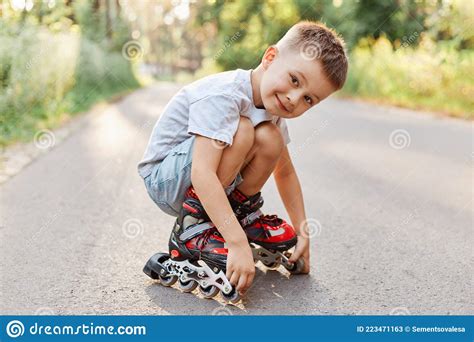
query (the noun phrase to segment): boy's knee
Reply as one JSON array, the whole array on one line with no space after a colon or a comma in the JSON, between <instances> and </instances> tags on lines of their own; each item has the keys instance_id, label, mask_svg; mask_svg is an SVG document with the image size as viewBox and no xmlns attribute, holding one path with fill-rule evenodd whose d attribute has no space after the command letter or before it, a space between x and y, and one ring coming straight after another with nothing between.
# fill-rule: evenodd
<instances>
[{"instance_id":1,"label":"boy's knee","mask_svg":"<svg viewBox=\"0 0 474 342\"><path fill-rule=\"evenodd\" d=\"M254 143L255 135L255 131L250 119L241 116L240 119L237 131L233 139L233 147L240 148L247 151L250 150Z\"/></svg>"},{"instance_id":2,"label":"boy's knee","mask_svg":"<svg viewBox=\"0 0 474 342\"><path fill-rule=\"evenodd\" d=\"M255 132L255 144L258 144L258 149L257 153L262 153L262 154L271 158L275 158L279 156L283 150L284 144L284 140L280 130L276 125L271 122L263 122L256 127Z\"/></svg>"}]
</instances>

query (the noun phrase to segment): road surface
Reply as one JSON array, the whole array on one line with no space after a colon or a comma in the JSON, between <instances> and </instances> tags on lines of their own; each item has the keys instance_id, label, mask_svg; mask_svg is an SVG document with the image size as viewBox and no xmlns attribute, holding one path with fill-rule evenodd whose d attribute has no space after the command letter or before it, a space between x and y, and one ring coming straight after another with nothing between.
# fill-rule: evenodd
<instances>
[{"instance_id":1,"label":"road surface","mask_svg":"<svg viewBox=\"0 0 474 342\"><path fill-rule=\"evenodd\" d=\"M145 148L153 125L169 99L179 88L175 84L159 84L136 92L98 114L90 114L70 136L0 186L1 290L1 314L136 314L155 315L178 314L355 314L473 314L472 286L473 244L472 206L473 174L473 128L471 122L345 100L329 99L303 116L289 122L291 141L289 147L303 187L307 214L312 226L311 275L290 277L284 269L269 272L259 265L254 283L245 302L235 306L224 306L221 300L207 300L158 285L142 273L142 266L151 254L165 250L173 218L161 213L148 196L135 168ZM265 212L287 217L272 179L264 188Z\"/></svg>"}]
</instances>

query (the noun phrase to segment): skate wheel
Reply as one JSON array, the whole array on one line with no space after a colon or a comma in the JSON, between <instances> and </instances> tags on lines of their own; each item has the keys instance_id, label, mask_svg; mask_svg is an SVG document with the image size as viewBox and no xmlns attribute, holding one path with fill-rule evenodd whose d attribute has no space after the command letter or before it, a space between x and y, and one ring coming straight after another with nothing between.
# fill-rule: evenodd
<instances>
[{"instance_id":1,"label":"skate wheel","mask_svg":"<svg viewBox=\"0 0 474 342\"><path fill-rule=\"evenodd\" d=\"M296 263L294 263L292 267L287 267L285 264L285 268L292 274L297 274L301 273L303 269L305 264L304 263L303 259L298 259Z\"/></svg>"},{"instance_id":2,"label":"skate wheel","mask_svg":"<svg viewBox=\"0 0 474 342\"><path fill-rule=\"evenodd\" d=\"M159 277L158 273L157 273L151 269L146 266L145 266L143 270L145 274L147 274L150 278L155 280L158 279L159 279Z\"/></svg>"},{"instance_id":3,"label":"skate wheel","mask_svg":"<svg viewBox=\"0 0 474 342\"><path fill-rule=\"evenodd\" d=\"M262 264L268 268L273 269L278 268L280 264L279 262L268 262L261 260Z\"/></svg>"},{"instance_id":4,"label":"skate wheel","mask_svg":"<svg viewBox=\"0 0 474 342\"><path fill-rule=\"evenodd\" d=\"M225 292L221 292L222 297L227 301L233 303L235 303L239 301L240 300L240 296L238 292L234 287L231 292L228 294L223 293Z\"/></svg>"},{"instance_id":5,"label":"skate wheel","mask_svg":"<svg viewBox=\"0 0 474 342\"><path fill-rule=\"evenodd\" d=\"M143 272L151 278L155 280L160 278L159 274L162 270L162 265L168 258L169 260L169 255L165 253L156 253L149 259L143 269Z\"/></svg>"},{"instance_id":6,"label":"skate wheel","mask_svg":"<svg viewBox=\"0 0 474 342\"><path fill-rule=\"evenodd\" d=\"M178 279L178 277L173 275L163 276L160 275L159 277L160 283L161 284L164 286L168 287L173 285Z\"/></svg>"},{"instance_id":7,"label":"skate wheel","mask_svg":"<svg viewBox=\"0 0 474 342\"><path fill-rule=\"evenodd\" d=\"M219 290L217 287L210 285L212 286L205 287L199 286L199 290L200 292L204 297L205 298L209 299L214 297L218 294Z\"/></svg>"},{"instance_id":8,"label":"skate wheel","mask_svg":"<svg viewBox=\"0 0 474 342\"><path fill-rule=\"evenodd\" d=\"M179 280L178 284L180 289L184 292L192 292L198 285L197 281L191 280L184 282L180 279Z\"/></svg>"}]
</instances>

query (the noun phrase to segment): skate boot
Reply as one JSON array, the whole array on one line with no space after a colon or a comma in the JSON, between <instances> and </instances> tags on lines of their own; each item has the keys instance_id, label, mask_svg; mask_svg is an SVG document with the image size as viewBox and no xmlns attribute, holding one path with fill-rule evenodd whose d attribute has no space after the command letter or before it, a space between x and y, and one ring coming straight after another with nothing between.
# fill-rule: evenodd
<instances>
[{"instance_id":1,"label":"skate boot","mask_svg":"<svg viewBox=\"0 0 474 342\"><path fill-rule=\"evenodd\" d=\"M231 302L237 302L240 298L238 293L225 276L228 250L225 246L225 241L214 225L210 222L192 186L187 190L180 214L175 223L169 241L169 253L158 253L152 256L145 266L143 271L153 279L159 279L161 284L169 287L178 281L179 288L184 292L191 292L198 287L201 294L206 298L212 298L220 292L224 299Z\"/></svg>"},{"instance_id":2,"label":"skate boot","mask_svg":"<svg viewBox=\"0 0 474 342\"><path fill-rule=\"evenodd\" d=\"M300 273L304 266L302 258L292 265L289 261L291 254L288 250L295 246L297 241L297 237L293 227L285 221L275 215L264 215L260 209L263 205L263 199L260 192L252 196L248 197L243 194L239 190L235 189L228 197L232 208L247 235L252 249L254 260L262 262L266 267L273 268L277 268L281 264L289 271L294 274Z\"/></svg>"}]
</instances>

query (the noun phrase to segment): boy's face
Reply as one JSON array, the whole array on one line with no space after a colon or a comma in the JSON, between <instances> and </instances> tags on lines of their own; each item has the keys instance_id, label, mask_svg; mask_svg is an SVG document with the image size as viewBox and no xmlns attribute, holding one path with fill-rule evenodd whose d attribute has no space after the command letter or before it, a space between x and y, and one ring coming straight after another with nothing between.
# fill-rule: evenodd
<instances>
[{"instance_id":1,"label":"boy's face","mask_svg":"<svg viewBox=\"0 0 474 342\"><path fill-rule=\"evenodd\" d=\"M299 53L289 51L281 53L273 46L268 48L262 60L262 64L264 71L261 81L260 88L260 95L266 111L273 115L286 118L292 118L297 117L327 97L336 90L332 85L324 74L320 61L313 59L308 59Z\"/></svg>"}]
</instances>

